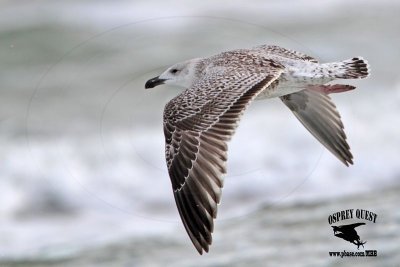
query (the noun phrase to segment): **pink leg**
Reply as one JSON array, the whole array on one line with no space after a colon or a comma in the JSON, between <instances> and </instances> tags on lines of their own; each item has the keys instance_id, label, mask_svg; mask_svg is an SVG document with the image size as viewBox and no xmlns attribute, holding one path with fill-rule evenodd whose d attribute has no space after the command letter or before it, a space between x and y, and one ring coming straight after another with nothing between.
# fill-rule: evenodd
<instances>
[{"instance_id":1,"label":"pink leg","mask_svg":"<svg viewBox=\"0 0 400 267\"><path fill-rule=\"evenodd\" d=\"M356 88L355 86L338 84L333 84L335 85L317 85L309 86L308 89L317 91L323 93L328 94L335 93L339 93L348 91L352 90Z\"/></svg>"}]
</instances>

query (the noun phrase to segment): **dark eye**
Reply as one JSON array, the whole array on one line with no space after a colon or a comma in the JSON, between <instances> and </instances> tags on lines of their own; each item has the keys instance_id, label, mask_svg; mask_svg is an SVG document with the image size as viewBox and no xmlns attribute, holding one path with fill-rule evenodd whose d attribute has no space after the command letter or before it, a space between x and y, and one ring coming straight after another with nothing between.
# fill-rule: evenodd
<instances>
[{"instance_id":1,"label":"dark eye","mask_svg":"<svg viewBox=\"0 0 400 267\"><path fill-rule=\"evenodd\" d=\"M178 71L178 69L173 69L170 71L172 74L176 74Z\"/></svg>"}]
</instances>

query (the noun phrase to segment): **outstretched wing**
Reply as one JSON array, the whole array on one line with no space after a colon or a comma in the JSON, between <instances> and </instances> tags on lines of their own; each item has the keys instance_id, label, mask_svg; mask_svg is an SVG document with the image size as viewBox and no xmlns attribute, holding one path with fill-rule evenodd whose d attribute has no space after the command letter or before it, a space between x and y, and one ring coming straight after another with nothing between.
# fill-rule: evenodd
<instances>
[{"instance_id":1,"label":"outstretched wing","mask_svg":"<svg viewBox=\"0 0 400 267\"><path fill-rule=\"evenodd\" d=\"M339 114L335 106L328 95L314 90L304 90L299 92L280 97L284 104L289 107L289 108L310 133L341 161L347 166L354 163L352 162L353 157L350 151L350 148L346 140L346 136L344 131L344 127Z\"/></svg>"},{"instance_id":2,"label":"outstretched wing","mask_svg":"<svg viewBox=\"0 0 400 267\"><path fill-rule=\"evenodd\" d=\"M283 69L271 67L262 73L249 72L245 70L233 73L228 70L202 80L169 102L166 106L164 112L164 131L166 143L166 159L175 199L181 219L190 238L199 253L202 254L203 250L207 252L212 241L213 221L217 213L217 205L220 201L223 184L223 176L226 172L227 150L227 143L233 134L241 116L248 105L259 93L279 77Z\"/></svg>"},{"instance_id":3,"label":"outstretched wing","mask_svg":"<svg viewBox=\"0 0 400 267\"><path fill-rule=\"evenodd\" d=\"M312 57L297 51L287 49L279 46L273 45L261 45L253 48L253 50L256 50L271 54L293 59L311 61L309 62L319 63L317 62L319 61Z\"/></svg>"},{"instance_id":4,"label":"outstretched wing","mask_svg":"<svg viewBox=\"0 0 400 267\"><path fill-rule=\"evenodd\" d=\"M364 225L366 224L364 223L356 223L352 224L346 225L341 226L347 228L352 228L353 229L359 226Z\"/></svg>"}]
</instances>

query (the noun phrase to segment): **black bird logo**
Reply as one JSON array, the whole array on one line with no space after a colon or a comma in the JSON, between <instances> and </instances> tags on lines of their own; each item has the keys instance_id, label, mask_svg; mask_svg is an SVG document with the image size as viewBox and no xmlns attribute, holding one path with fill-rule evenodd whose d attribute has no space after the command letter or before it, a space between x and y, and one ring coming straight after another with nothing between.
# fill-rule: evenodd
<instances>
[{"instance_id":1,"label":"black bird logo","mask_svg":"<svg viewBox=\"0 0 400 267\"><path fill-rule=\"evenodd\" d=\"M354 223L354 224L335 226L330 226L333 228L334 234L337 237L341 238L354 244L358 247L357 248L358 250L361 245L364 249L364 245L366 242L361 241L359 236L356 231L355 228L362 225L365 225L365 223Z\"/></svg>"}]
</instances>

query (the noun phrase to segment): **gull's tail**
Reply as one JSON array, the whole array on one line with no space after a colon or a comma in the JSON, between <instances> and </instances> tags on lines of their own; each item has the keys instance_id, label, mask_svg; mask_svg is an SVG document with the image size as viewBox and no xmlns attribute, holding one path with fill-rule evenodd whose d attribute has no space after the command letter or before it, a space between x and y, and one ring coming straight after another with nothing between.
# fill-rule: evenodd
<instances>
[{"instance_id":1,"label":"gull's tail","mask_svg":"<svg viewBox=\"0 0 400 267\"><path fill-rule=\"evenodd\" d=\"M354 57L354 58L342 61L342 62L327 63L322 65L325 65L330 73L334 78L343 79L359 79L366 78L369 74L369 67L368 62L361 57Z\"/></svg>"}]
</instances>

